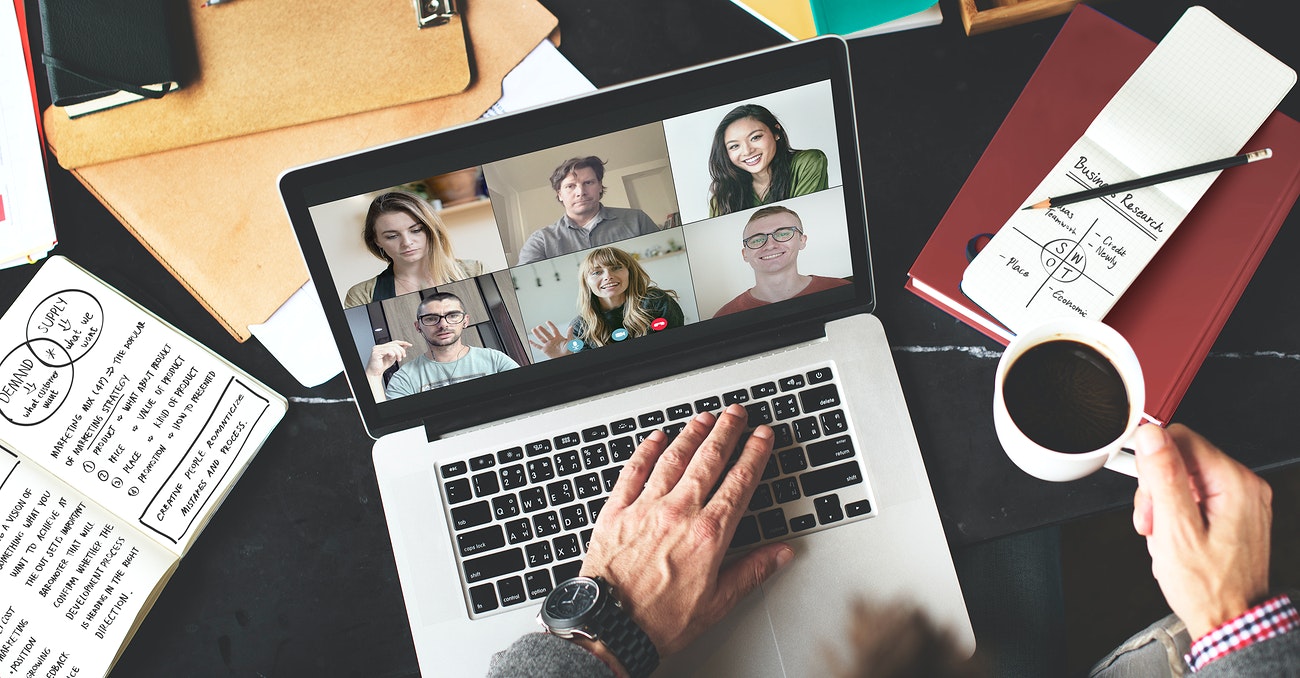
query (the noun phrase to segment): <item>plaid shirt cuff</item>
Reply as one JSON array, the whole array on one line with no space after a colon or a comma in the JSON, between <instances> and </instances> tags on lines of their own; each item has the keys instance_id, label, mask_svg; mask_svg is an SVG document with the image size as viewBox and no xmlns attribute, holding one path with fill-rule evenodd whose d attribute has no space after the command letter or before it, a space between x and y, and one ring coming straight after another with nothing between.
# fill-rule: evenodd
<instances>
[{"instance_id":1,"label":"plaid shirt cuff","mask_svg":"<svg viewBox=\"0 0 1300 678\"><path fill-rule=\"evenodd\" d=\"M1256 643L1289 632L1300 632L1300 614L1288 595L1283 594L1257 605L1236 618L1224 623L1193 643L1189 654L1184 658L1193 671L1197 671L1215 660Z\"/></svg>"}]
</instances>

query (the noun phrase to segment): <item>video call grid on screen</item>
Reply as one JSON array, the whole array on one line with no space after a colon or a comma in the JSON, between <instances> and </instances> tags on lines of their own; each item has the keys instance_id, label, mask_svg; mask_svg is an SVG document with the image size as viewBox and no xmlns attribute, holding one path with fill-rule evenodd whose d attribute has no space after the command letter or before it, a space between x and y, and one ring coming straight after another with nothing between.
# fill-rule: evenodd
<instances>
[{"instance_id":1,"label":"video call grid on screen","mask_svg":"<svg viewBox=\"0 0 1300 678\"><path fill-rule=\"evenodd\" d=\"M488 197L442 211L456 258L477 260L483 267L481 275L421 292L450 291L462 299L470 317L463 343L498 349L541 380L612 362L592 354L627 356L634 345L678 351L698 336L713 340L731 328L752 326L765 317L780 320L839 313L846 308L870 308L872 296L859 182L844 187L842 171L858 176L851 107L833 102L832 96L847 97L847 88L807 77L810 71L824 72L825 64L808 69L798 64L732 82L732 86L662 96L640 109L681 111L704 102L709 107L618 130L611 120L635 118L627 110L598 110L578 121L552 120L544 132L570 141L541 148L541 131L507 133L475 148L450 142L444 152L416 157L404 143L351 158L350 177L334 170L295 178L285 195L300 191L318 241L304 241L304 255L324 264L313 269L323 299L330 285L340 301L350 286L372 277L386 266L365 249L361 234L365 210L375 195L466 166L480 170ZM577 314L577 267L586 250L519 265L518 252L532 231L555 222L564 211L548 178L557 165L570 157L593 155L605 162L603 206L642 209L656 225L656 231L610 244L633 255L658 289L673 291L686 332L669 329L610 343L606 351L582 350L577 355L550 359L532 345L534 327L553 324L563 332ZM755 285L755 272L742 257L741 235L753 208L709 218L708 154L715 128L726 113L739 104L760 104L778 118L794 150L815 149L826 155L825 189L778 202L798 214L807 239L798 262L799 272L844 281L843 287L716 319L712 316L729 300ZM344 367L355 385L375 344L403 337L419 339L414 318L421 294L412 293L343 310L356 352ZM378 406L380 414L390 424L415 411L400 398ZM437 393L440 403L453 394L467 398L488 392L470 382ZM514 371L482 381L497 385L526 376ZM606 133L582 135L572 131L586 122ZM456 158L496 158L483 164L458 163ZM420 338L408 352L407 361L426 348ZM855 261L861 276L859 285L852 284ZM717 92L741 92L727 100ZM513 146L525 151L513 154L502 150ZM337 340L340 323L331 319Z\"/></svg>"},{"instance_id":2,"label":"video call grid on screen","mask_svg":"<svg viewBox=\"0 0 1300 678\"><path fill-rule=\"evenodd\" d=\"M794 150L817 149L826 154L826 189L776 202L798 214L806 240L798 261L800 273L847 280L852 276L839 154L829 83L821 82L760 96L471 168L480 170L488 196L473 198L475 204L441 213L456 258L481 262L484 273L471 279L346 309L359 360L365 364L375 344L403 337L413 344L408 360L426 348L414 325L419 298L437 291L449 291L461 298L471 318L463 342L502 351L521 367L553 359L529 342L538 340L532 329L552 323L563 333L577 315L579 265L591 249L581 249L519 265L518 253L531 232L556 222L565 213L550 182L551 172L569 158L593 156L604 161L602 206L643 211L660 230L607 244L630 254L660 290L671 291L687 325L712 318L725 303L755 285L754 272L742 257L742 234L748 218L758 207L709 218L709 153L716 127L726 114L740 104L756 104L773 112ZM367 208L376 196L394 190L412 191L410 182L309 208L341 300L352 285L374 277L387 266L366 248L361 236ZM494 290L507 313L495 313L479 297L485 284Z\"/></svg>"}]
</instances>

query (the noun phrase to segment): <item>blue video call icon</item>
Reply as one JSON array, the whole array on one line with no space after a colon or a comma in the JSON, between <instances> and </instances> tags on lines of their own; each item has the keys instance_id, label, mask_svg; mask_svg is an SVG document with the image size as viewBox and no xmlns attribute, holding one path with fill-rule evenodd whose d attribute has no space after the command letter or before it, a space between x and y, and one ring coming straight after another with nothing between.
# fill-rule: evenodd
<instances>
[{"instance_id":1,"label":"blue video call icon","mask_svg":"<svg viewBox=\"0 0 1300 678\"><path fill-rule=\"evenodd\" d=\"M611 339L615 341L622 341L626 339L629 335L628 331L624 328L618 328L611 333Z\"/></svg>"}]
</instances>

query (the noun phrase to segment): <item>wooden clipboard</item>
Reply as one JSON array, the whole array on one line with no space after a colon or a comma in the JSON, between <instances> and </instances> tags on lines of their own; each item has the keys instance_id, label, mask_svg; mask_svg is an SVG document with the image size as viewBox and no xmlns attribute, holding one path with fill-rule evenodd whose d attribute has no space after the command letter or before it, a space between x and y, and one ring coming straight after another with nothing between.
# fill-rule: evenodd
<instances>
[{"instance_id":1,"label":"wooden clipboard","mask_svg":"<svg viewBox=\"0 0 1300 678\"><path fill-rule=\"evenodd\" d=\"M73 169L72 173L141 241L235 338L242 342L251 336L248 326L264 322L309 279L277 190L277 176L290 167L467 122L481 116L501 95L501 79L557 27L557 19L534 0L477 0L463 12L474 56L476 79L463 93L251 134Z\"/></svg>"},{"instance_id":2,"label":"wooden clipboard","mask_svg":"<svg viewBox=\"0 0 1300 678\"><path fill-rule=\"evenodd\" d=\"M69 169L454 94L464 90L472 80L465 25L459 15L446 24L419 29L411 0L314 0L308 4L270 0L247 0L203 6L187 2L194 55L176 55L182 61L197 60L195 78L159 100L142 101L70 120L63 108L49 107L44 114L48 141L60 164ZM176 17L183 31L185 15Z\"/></svg>"}]
</instances>

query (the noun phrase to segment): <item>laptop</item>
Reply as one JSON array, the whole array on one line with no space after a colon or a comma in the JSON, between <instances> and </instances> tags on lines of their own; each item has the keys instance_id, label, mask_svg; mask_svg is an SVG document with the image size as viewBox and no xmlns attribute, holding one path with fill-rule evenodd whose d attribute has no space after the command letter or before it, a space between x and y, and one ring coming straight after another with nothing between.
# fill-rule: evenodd
<instances>
[{"instance_id":1,"label":"laptop","mask_svg":"<svg viewBox=\"0 0 1300 678\"><path fill-rule=\"evenodd\" d=\"M917 603L973 653L973 634L885 334L877 318L846 43L830 36L749 54L295 168L281 175L280 190L367 430L375 440L373 459L419 663L427 675L482 675L493 653L533 630L541 601L552 587L577 573L601 507L635 445L654 428L675 435L695 413L741 403L753 425L766 422L777 431L777 448L733 541L735 553L775 539L789 540L797 558L688 650L666 661L663 675L770 676L824 674L831 653L845 649L852 600L859 598ZM387 257L423 256L441 244L448 283L410 292L395 267L384 283ZM416 197L437 210L437 231L416 224L411 208L376 226L371 248L363 235L368 211L391 194ZM753 181L767 163L769 181L787 172L786 198L753 207ZM742 178L739 202L720 198ZM771 294L778 280L810 282Z\"/></svg>"}]
</instances>

